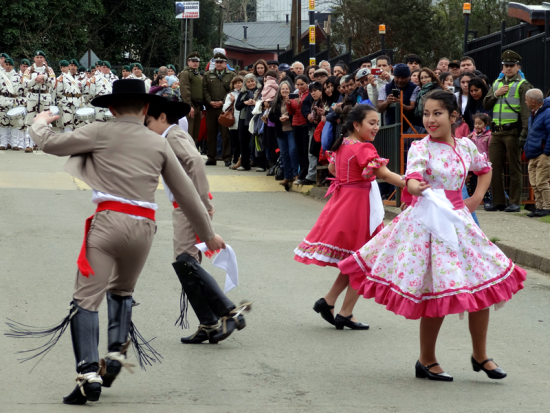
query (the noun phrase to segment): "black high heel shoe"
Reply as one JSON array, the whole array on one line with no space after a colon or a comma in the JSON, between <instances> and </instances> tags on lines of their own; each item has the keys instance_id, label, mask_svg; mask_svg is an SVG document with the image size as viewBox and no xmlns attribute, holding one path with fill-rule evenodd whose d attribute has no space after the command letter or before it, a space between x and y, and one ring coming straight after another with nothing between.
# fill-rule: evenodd
<instances>
[{"instance_id":1,"label":"black high heel shoe","mask_svg":"<svg viewBox=\"0 0 550 413\"><path fill-rule=\"evenodd\" d=\"M472 366L474 371L478 373L482 369L487 375L490 379L502 379L506 377L507 373L497 365L497 368L492 370L485 369L483 366L488 362L493 360L494 359L490 358L486 360L481 363L479 363L475 360L473 356L472 355L471 360Z\"/></svg>"},{"instance_id":2,"label":"black high heel shoe","mask_svg":"<svg viewBox=\"0 0 550 413\"><path fill-rule=\"evenodd\" d=\"M335 319L333 313L330 311L335 308L334 307L327 304L326 300L323 298L321 298L315 302L313 309L322 316L322 318L332 325L335 325Z\"/></svg>"},{"instance_id":3,"label":"black high heel shoe","mask_svg":"<svg viewBox=\"0 0 550 413\"><path fill-rule=\"evenodd\" d=\"M429 370L431 368L439 365L439 363L435 363L427 366L422 365L419 361L417 361L415 367L416 374L416 378L427 378L428 380L441 381L452 382L454 378L445 372L441 373L434 373Z\"/></svg>"},{"instance_id":4,"label":"black high heel shoe","mask_svg":"<svg viewBox=\"0 0 550 413\"><path fill-rule=\"evenodd\" d=\"M351 321L353 314L347 317L344 317L338 314L335 318L335 323L336 329L341 330L343 330L345 326L346 327L347 327L354 330L367 330L369 329L369 325L358 322L355 322Z\"/></svg>"}]
</instances>

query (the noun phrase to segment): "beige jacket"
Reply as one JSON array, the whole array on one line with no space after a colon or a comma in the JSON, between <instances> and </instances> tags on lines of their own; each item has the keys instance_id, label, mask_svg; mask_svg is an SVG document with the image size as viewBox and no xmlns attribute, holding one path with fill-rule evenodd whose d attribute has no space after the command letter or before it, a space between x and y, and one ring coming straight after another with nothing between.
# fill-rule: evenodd
<instances>
[{"instance_id":1,"label":"beige jacket","mask_svg":"<svg viewBox=\"0 0 550 413\"><path fill-rule=\"evenodd\" d=\"M44 120L36 121L30 129L30 134L34 141L44 152L59 156L71 155L65 166L65 170L75 177L82 180L95 190L127 199L155 203L154 195L159 183L159 174L163 177L183 212L188 218L193 228L202 240L211 240L215 234L207 211L196 190L192 181L183 170L167 140L147 129L136 116L122 116L111 122L95 122L69 133L55 134Z\"/></svg>"}]
</instances>

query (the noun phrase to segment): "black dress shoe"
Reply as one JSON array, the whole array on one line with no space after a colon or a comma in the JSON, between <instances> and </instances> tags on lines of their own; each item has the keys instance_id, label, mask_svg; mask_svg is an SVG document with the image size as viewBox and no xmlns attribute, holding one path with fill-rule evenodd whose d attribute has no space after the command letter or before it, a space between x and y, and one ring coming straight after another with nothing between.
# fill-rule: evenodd
<instances>
[{"instance_id":1,"label":"black dress shoe","mask_svg":"<svg viewBox=\"0 0 550 413\"><path fill-rule=\"evenodd\" d=\"M301 179L303 180L298 180L296 183L303 186L306 185L314 185L317 183L308 179Z\"/></svg>"},{"instance_id":2,"label":"black dress shoe","mask_svg":"<svg viewBox=\"0 0 550 413\"><path fill-rule=\"evenodd\" d=\"M487 211L494 212L499 211L503 211L506 209L506 205L502 205L503 204L499 205L492 205L489 207L485 207L486 212Z\"/></svg>"},{"instance_id":3,"label":"black dress shoe","mask_svg":"<svg viewBox=\"0 0 550 413\"><path fill-rule=\"evenodd\" d=\"M313 309L322 316L322 318L332 325L335 325L335 319L333 313L330 311L335 308L334 307L327 304L326 300L323 298L321 298L315 302Z\"/></svg>"},{"instance_id":4,"label":"black dress shoe","mask_svg":"<svg viewBox=\"0 0 550 413\"><path fill-rule=\"evenodd\" d=\"M516 213L521 211L521 207L519 205L513 204L511 204L503 210L506 212Z\"/></svg>"},{"instance_id":5,"label":"black dress shoe","mask_svg":"<svg viewBox=\"0 0 550 413\"><path fill-rule=\"evenodd\" d=\"M206 166L215 166L217 165L217 161L215 160L207 160L205 163Z\"/></svg>"},{"instance_id":6,"label":"black dress shoe","mask_svg":"<svg viewBox=\"0 0 550 413\"><path fill-rule=\"evenodd\" d=\"M550 215L550 209L542 209L535 213L536 218L537 217L544 217Z\"/></svg>"},{"instance_id":7,"label":"black dress shoe","mask_svg":"<svg viewBox=\"0 0 550 413\"><path fill-rule=\"evenodd\" d=\"M454 378L445 372L441 373L434 373L429 370L431 368L439 365L439 363L435 363L427 366L423 366L419 361L417 361L415 367L416 374L416 378L427 378L428 380L441 381L452 382Z\"/></svg>"},{"instance_id":8,"label":"black dress shoe","mask_svg":"<svg viewBox=\"0 0 550 413\"><path fill-rule=\"evenodd\" d=\"M343 330L345 326L346 327L347 327L354 330L367 330L369 329L369 325L358 322L355 322L351 321L353 315L347 316L349 317L344 317L338 314L335 318L335 323L336 329L341 330Z\"/></svg>"},{"instance_id":9,"label":"black dress shoe","mask_svg":"<svg viewBox=\"0 0 550 413\"><path fill-rule=\"evenodd\" d=\"M507 376L506 372L497 365L497 368L492 370L488 370L483 367L486 363L493 360L494 359L490 358L486 360L481 363L478 363L472 356L471 361L473 368L474 372L480 372L478 371L482 370L486 373L489 378L494 379L502 379L506 377Z\"/></svg>"},{"instance_id":10,"label":"black dress shoe","mask_svg":"<svg viewBox=\"0 0 550 413\"><path fill-rule=\"evenodd\" d=\"M210 339L210 343L215 344L226 339L236 330L241 330L246 327L246 323L245 319L243 315L239 314L240 315L234 316L222 317L222 326L215 332L211 335Z\"/></svg>"},{"instance_id":11,"label":"black dress shoe","mask_svg":"<svg viewBox=\"0 0 550 413\"><path fill-rule=\"evenodd\" d=\"M527 214L527 217L533 218L534 217L538 217L537 213L538 214L541 211L543 210L537 209L533 210L535 211L531 211L531 212Z\"/></svg>"},{"instance_id":12,"label":"black dress shoe","mask_svg":"<svg viewBox=\"0 0 550 413\"><path fill-rule=\"evenodd\" d=\"M198 331L194 334L190 336L181 338L181 342L185 344L200 344L208 340L212 344L218 344L211 341L211 335L218 330L219 326L212 326L216 328L207 328L207 326L199 326Z\"/></svg>"},{"instance_id":13,"label":"black dress shoe","mask_svg":"<svg viewBox=\"0 0 550 413\"><path fill-rule=\"evenodd\" d=\"M79 383L71 393L67 396L63 397L63 403L73 405L82 405L89 401L94 402L99 400L101 393L102 382L101 379L97 373L86 373L77 375L77 382Z\"/></svg>"}]
</instances>

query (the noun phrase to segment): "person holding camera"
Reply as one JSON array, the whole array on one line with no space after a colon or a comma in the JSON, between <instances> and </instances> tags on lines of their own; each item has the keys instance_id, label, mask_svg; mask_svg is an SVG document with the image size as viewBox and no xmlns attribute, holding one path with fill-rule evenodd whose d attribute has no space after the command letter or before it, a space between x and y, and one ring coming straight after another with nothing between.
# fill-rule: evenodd
<instances>
[{"instance_id":1,"label":"person holding camera","mask_svg":"<svg viewBox=\"0 0 550 413\"><path fill-rule=\"evenodd\" d=\"M417 96L420 90L418 86L411 81L411 73L409 67L405 64L397 64L394 68L394 79L379 91L377 109L381 113L385 113L385 125L396 124L395 103L399 102L401 92L403 92L403 111L406 117L412 123L414 119L414 110Z\"/></svg>"},{"instance_id":2,"label":"person holding camera","mask_svg":"<svg viewBox=\"0 0 550 413\"><path fill-rule=\"evenodd\" d=\"M487 94L483 101L485 109L493 111L493 122L491 127L492 137L489 149L489 158L493 168L491 184L493 199L493 205L485 210L491 211L520 212L521 199L523 182L523 175L521 161L521 153L527 137L528 123L531 112L525 100L525 93L533 87L518 73L520 68L521 56L512 50L506 50L502 55L502 61L504 77L496 80L492 88ZM510 185L509 194L509 203L506 207L506 201L503 177L506 157L509 164Z\"/></svg>"}]
</instances>

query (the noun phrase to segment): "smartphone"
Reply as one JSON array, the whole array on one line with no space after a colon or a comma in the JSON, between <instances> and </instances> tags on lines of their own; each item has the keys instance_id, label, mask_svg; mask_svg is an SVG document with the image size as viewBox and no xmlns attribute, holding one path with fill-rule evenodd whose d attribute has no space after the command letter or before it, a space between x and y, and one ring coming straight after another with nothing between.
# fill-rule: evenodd
<instances>
[{"instance_id":1,"label":"smartphone","mask_svg":"<svg viewBox=\"0 0 550 413\"><path fill-rule=\"evenodd\" d=\"M455 87L453 86L448 86L448 88L447 86L448 90L452 92L453 94L455 91Z\"/></svg>"},{"instance_id":2,"label":"smartphone","mask_svg":"<svg viewBox=\"0 0 550 413\"><path fill-rule=\"evenodd\" d=\"M400 90L398 89L392 89L392 93L395 98L399 98L400 96Z\"/></svg>"},{"instance_id":3,"label":"smartphone","mask_svg":"<svg viewBox=\"0 0 550 413\"><path fill-rule=\"evenodd\" d=\"M373 68L372 70L371 68L371 74L374 75L378 75L382 74L382 69L377 68Z\"/></svg>"},{"instance_id":4,"label":"smartphone","mask_svg":"<svg viewBox=\"0 0 550 413\"><path fill-rule=\"evenodd\" d=\"M289 95L289 99L295 99L299 98L299 94L295 93L290 93Z\"/></svg>"}]
</instances>

